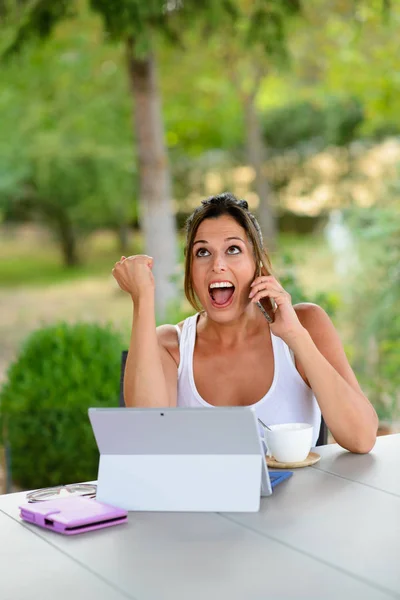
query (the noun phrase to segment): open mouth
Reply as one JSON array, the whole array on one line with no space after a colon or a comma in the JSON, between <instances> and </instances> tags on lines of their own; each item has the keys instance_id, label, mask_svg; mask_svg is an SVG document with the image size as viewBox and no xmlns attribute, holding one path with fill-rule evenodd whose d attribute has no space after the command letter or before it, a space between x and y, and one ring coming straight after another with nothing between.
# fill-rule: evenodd
<instances>
[{"instance_id":1,"label":"open mouth","mask_svg":"<svg viewBox=\"0 0 400 600\"><path fill-rule=\"evenodd\" d=\"M209 287L209 294L213 307L218 308L225 308L231 304L233 300L235 289L234 285L230 282L221 282L211 283Z\"/></svg>"}]
</instances>

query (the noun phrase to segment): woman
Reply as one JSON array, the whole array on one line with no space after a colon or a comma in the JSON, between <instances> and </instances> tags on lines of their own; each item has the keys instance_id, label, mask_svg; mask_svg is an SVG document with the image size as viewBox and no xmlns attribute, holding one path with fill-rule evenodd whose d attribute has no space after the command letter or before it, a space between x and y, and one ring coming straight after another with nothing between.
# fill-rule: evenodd
<instances>
[{"instance_id":1,"label":"woman","mask_svg":"<svg viewBox=\"0 0 400 600\"><path fill-rule=\"evenodd\" d=\"M330 431L340 445L352 452L367 453L374 447L378 423L375 411L363 393L348 362L338 335L327 314L318 305L307 303L292 305L290 296L271 273L270 261L263 245L262 235L256 219L248 210L247 202L237 200L232 194L227 193L204 200L188 220L185 261L185 294L198 313L175 326L165 325L155 328L153 258L142 255L123 258L115 264L113 275L122 289L130 294L134 305L132 333L124 380L124 395L127 406L146 407L189 406L254 406L258 416L267 424L287 422L308 422L314 425L314 444L318 436L321 412ZM275 308L272 324L268 322L257 303L273 299Z\"/></svg>"}]
</instances>

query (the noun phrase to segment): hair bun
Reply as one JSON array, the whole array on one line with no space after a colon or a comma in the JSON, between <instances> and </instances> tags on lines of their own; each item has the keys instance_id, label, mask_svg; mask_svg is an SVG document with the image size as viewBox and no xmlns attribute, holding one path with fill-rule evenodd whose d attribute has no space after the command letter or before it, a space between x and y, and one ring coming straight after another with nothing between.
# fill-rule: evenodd
<instances>
[{"instance_id":1,"label":"hair bun","mask_svg":"<svg viewBox=\"0 0 400 600\"><path fill-rule=\"evenodd\" d=\"M226 192L210 197L201 201L201 204L204 206L212 205L224 207L228 203L238 206L244 210L248 211L248 202L242 199L238 200L234 195L229 192Z\"/></svg>"}]
</instances>

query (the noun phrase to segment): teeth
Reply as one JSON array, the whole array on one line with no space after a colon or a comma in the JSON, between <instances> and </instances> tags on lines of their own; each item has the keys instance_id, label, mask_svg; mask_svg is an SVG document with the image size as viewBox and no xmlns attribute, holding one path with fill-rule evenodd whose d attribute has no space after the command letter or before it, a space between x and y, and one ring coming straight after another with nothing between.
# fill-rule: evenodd
<instances>
[{"instance_id":1,"label":"teeth","mask_svg":"<svg viewBox=\"0 0 400 600\"><path fill-rule=\"evenodd\" d=\"M234 287L232 283L228 282L217 282L210 284L210 289L219 288L229 288Z\"/></svg>"}]
</instances>

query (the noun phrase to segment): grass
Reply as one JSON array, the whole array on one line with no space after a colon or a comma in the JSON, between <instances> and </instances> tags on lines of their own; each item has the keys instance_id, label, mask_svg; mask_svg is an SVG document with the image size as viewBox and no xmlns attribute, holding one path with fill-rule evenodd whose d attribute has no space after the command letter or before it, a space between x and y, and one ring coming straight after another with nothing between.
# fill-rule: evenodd
<instances>
[{"instance_id":1,"label":"grass","mask_svg":"<svg viewBox=\"0 0 400 600\"><path fill-rule=\"evenodd\" d=\"M3 230L0 234L0 286L4 288L11 288L25 286L42 286L83 279L94 276L105 276L109 275L113 265L120 257L115 234L108 232L99 232L87 238L79 248L81 260L81 264L71 267L66 267L63 262L60 250L56 243L44 231L31 227L15 228L11 231ZM136 253L140 251L141 240L138 235L135 241L131 241L130 254Z\"/></svg>"}]
</instances>

